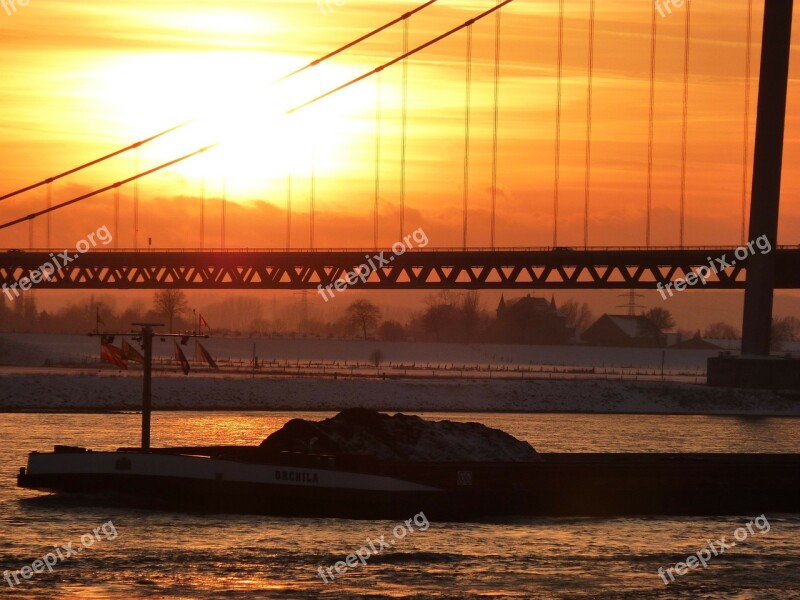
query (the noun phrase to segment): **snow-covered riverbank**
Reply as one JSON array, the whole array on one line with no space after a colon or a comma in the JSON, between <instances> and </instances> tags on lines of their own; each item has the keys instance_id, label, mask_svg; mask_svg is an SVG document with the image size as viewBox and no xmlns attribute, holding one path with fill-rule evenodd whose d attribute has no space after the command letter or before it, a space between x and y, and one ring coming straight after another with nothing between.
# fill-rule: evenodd
<instances>
[{"instance_id":1,"label":"snow-covered riverbank","mask_svg":"<svg viewBox=\"0 0 800 600\"><path fill-rule=\"evenodd\" d=\"M189 377L155 376L153 386L155 410L338 410L354 407L364 407L387 411L563 412L777 416L800 416L800 400L764 391L730 390L690 384L634 381L577 380L475 381L308 379L278 379L235 377L208 377L196 375ZM28 373L0 375L0 411L102 411L137 410L141 403L141 380L139 376L39 374Z\"/></svg>"}]
</instances>

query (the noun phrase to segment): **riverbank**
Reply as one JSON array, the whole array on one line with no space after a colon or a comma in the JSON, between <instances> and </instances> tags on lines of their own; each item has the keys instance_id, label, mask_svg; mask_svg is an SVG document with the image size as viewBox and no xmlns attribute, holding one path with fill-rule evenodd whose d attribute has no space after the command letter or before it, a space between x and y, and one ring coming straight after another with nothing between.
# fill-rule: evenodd
<instances>
[{"instance_id":1,"label":"riverbank","mask_svg":"<svg viewBox=\"0 0 800 600\"><path fill-rule=\"evenodd\" d=\"M655 414L758 416L800 416L800 398L767 391L737 390L674 382L527 379L522 381L457 380L453 381L417 380L390 380L226 377L199 376L156 376L153 381L153 405L155 410L238 410L259 411L314 410L337 411L354 407L365 407L383 411L453 411L476 412ZM31 374L0 375L0 412L105 412L138 410L141 405L141 379L137 376L118 376L102 374Z\"/></svg>"}]
</instances>

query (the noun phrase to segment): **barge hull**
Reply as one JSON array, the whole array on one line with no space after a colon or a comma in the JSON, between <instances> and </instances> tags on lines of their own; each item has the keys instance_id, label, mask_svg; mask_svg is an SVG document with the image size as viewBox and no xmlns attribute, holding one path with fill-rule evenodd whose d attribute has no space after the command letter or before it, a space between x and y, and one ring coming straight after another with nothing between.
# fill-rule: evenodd
<instances>
[{"instance_id":1,"label":"barge hull","mask_svg":"<svg viewBox=\"0 0 800 600\"><path fill-rule=\"evenodd\" d=\"M769 513L800 513L800 455L734 454L543 454L541 463L382 463L371 467L369 472L350 472L329 468L312 468L214 459L207 456L174 454L162 449L162 454L129 452L73 454L66 462L58 453L32 454L28 469L17 478L19 487L101 497L108 503L220 513L244 513L294 516L403 519L422 511L431 519L450 520L516 515L578 517L586 516L669 515L748 515Z\"/></svg>"}]
</instances>

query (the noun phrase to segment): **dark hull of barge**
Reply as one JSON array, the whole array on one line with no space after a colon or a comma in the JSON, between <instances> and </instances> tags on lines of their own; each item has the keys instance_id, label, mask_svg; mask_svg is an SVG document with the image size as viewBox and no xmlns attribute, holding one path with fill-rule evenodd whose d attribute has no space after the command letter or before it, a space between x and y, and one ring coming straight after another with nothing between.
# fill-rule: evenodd
<instances>
[{"instance_id":1,"label":"dark hull of barge","mask_svg":"<svg viewBox=\"0 0 800 600\"><path fill-rule=\"evenodd\" d=\"M212 513L238 513L314 517L368 518L406 518L421 511L435 520L463 520L510 516L597 517L644 515L750 515L766 513L800 513L800 454L658 454L576 453L542 454L540 463L382 463L367 457L341 457L284 453L267 457L250 447L156 449L145 453L133 448L112 452L93 452L80 448L59 448L53 453L31 453L27 467L19 471L18 486L61 494L75 494L105 504Z\"/></svg>"}]
</instances>

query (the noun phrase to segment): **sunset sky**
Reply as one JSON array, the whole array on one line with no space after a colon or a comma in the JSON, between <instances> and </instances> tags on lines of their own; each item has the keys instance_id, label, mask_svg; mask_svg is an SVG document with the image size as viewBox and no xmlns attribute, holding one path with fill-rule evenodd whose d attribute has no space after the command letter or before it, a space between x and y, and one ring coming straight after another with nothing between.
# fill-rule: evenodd
<instances>
[{"instance_id":1,"label":"sunset sky","mask_svg":"<svg viewBox=\"0 0 800 600\"><path fill-rule=\"evenodd\" d=\"M141 150L140 169L147 169L212 142L224 143L209 154L141 180L139 246L152 237L154 247L198 247L200 243L200 194L205 179L205 247L220 245L220 198L225 187L228 200L227 247L285 247L287 175L292 172L292 247L308 247L311 156L317 155L315 247L366 247L372 244L372 209L374 198L376 97L381 93L380 244L389 245L399 236L401 66L383 72L380 89L374 77L287 119L279 114L396 56L403 49L401 26L285 83L270 87L271 81L422 3L349 0L323 15L316 2L173 1L33 0L10 16L0 12L0 194L53 175L193 117L194 124ZM518 0L502 11L497 238L500 246L546 246L552 243L557 1ZM644 240L651 3L641 0L597 1L590 225L590 245L642 245ZM686 244L734 244L740 241L746 2L693 0ZM459 246L462 222L466 32L462 32L412 58L409 65L406 230L424 227L433 247ZM653 233L654 245L678 244L684 7L658 20ZM568 0L564 59L562 175L559 235L561 245L582 245L588 49L588 0ZM469 204L469 246L488 247L491 168L494 17L474 25L474 47ZM800 60L797 34L793 49L780 236L782 244L800 244ZM53 214L52 245L63 249L114 218L112 192ZM411 48L494 5L494 1L442 0L410 20ZM135 171L134 152L54 184L54 204L129 176ZM45 187L0 204L2 222L44 207ZM120 248L133 246L132 185L121 192ZM751 141L754 132L762 4L755 1ZM0 233L1 247L28 247L30 229L26 223ZM45 246L45 221L34 225L34 247Z\"/></svg>"}]
</instances>

